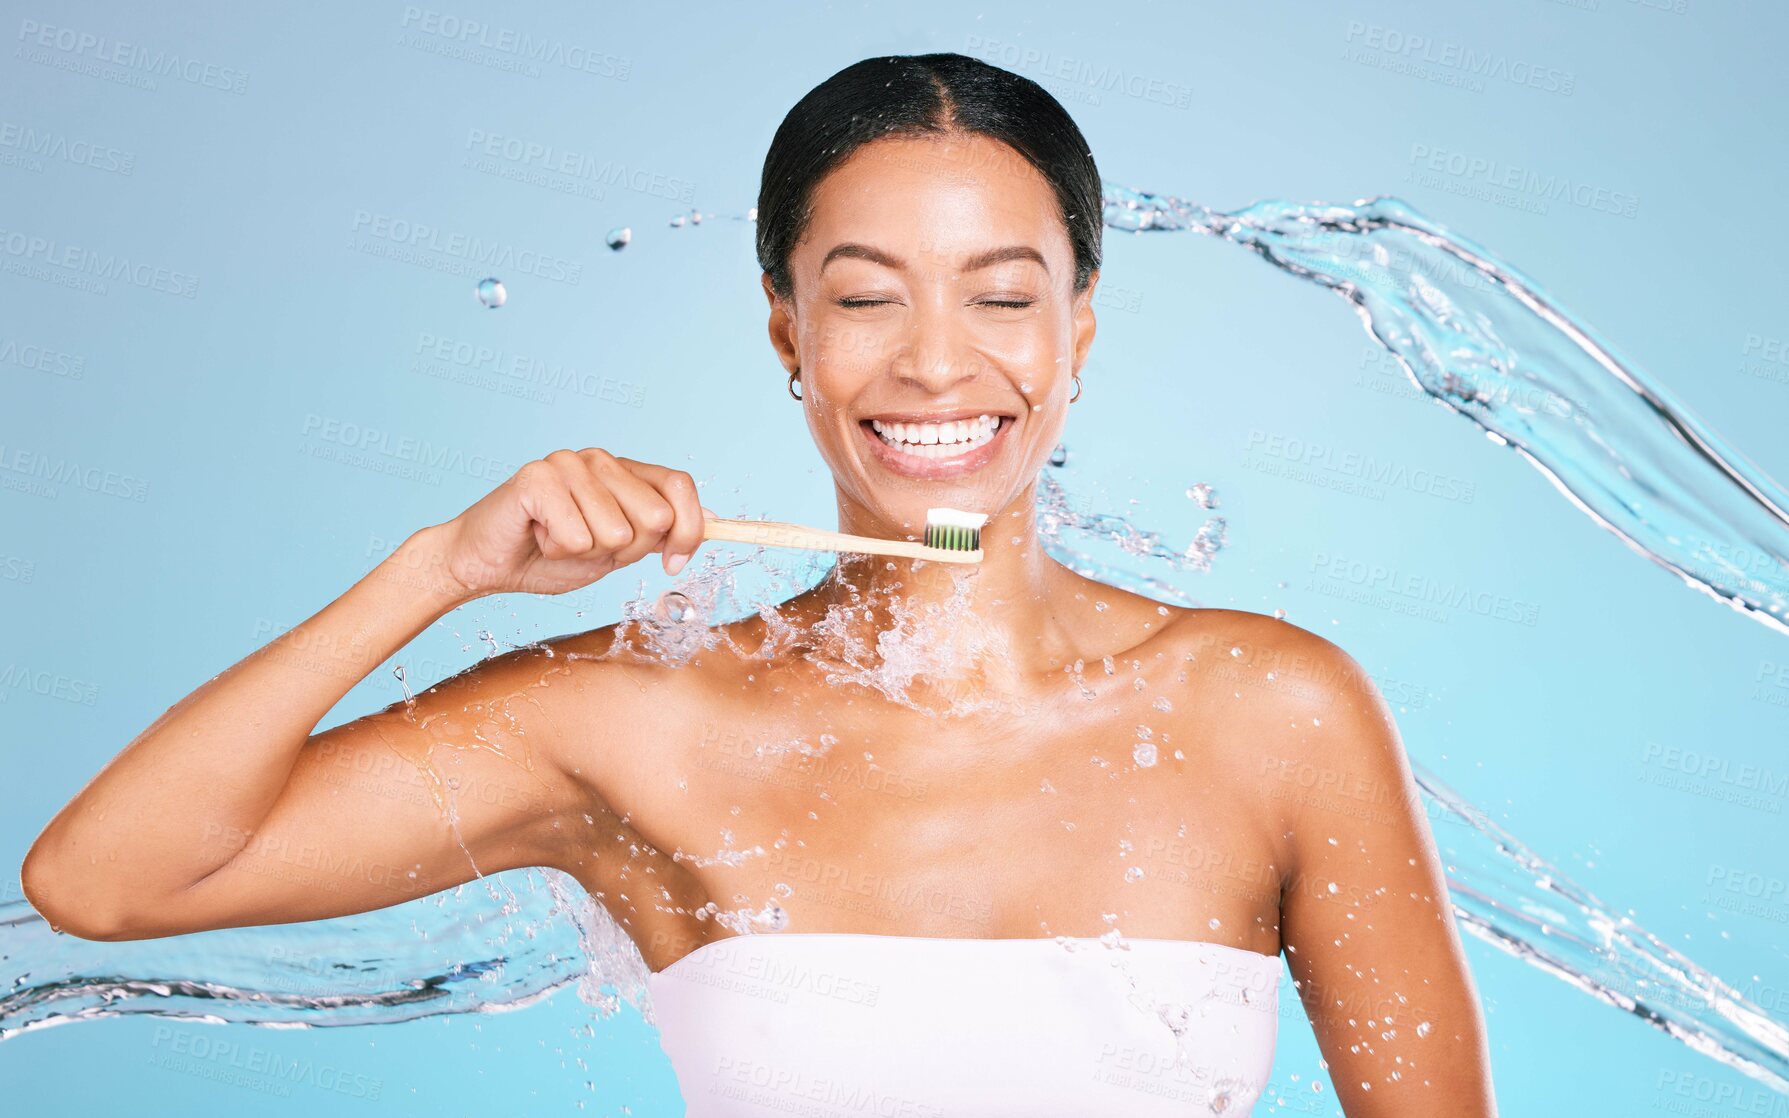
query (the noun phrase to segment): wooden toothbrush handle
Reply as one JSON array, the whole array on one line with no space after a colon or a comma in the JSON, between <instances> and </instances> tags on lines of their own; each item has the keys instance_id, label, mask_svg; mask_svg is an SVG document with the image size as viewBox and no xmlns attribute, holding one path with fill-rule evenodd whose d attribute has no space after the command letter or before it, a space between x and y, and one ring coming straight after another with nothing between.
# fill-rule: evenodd
<instances>
[{"instance_id":1,"label":"wooden toothbrush handle","mask_svg":"<svg viewBox=\"0 0 1789 1118\"><path fill-rule=\"evenodd\" d=\"M749 520L711 517L704 520L703 539L748 543L766 546L837 551L923 559L946 562L980 563L981 551L965 552L929 547L923 544L847 534L784 522Z\"/></svg>"}]
</instances>

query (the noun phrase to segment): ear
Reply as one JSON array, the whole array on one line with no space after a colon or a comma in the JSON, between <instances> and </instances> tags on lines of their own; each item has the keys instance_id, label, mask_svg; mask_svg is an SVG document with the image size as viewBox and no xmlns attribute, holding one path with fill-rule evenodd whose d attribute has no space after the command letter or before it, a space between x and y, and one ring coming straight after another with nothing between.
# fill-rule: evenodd
<instances>
[{"instance_id":1,"label":"ear","mask_svg":"<svg viewBox=\"0 0 1789 1118\"><path fill-rule=\"evenodd\" d=\"M1074 317L1074 348L1073 371L1077 373L1081 370L1097 330L1097 324L1093 309L1093 301L1100 275L1099 269L1095 269L1090 275L1088 286L1077 299Z\"/></svg>"},{"instance_id":2,"label":"ear","mask_svg":"<svg viewBox=\"0 0 1789 1118\"><path fill-rule=\"evenodd\" d=\"M771 343L786 371L792 373L799 367L799 351L795 343L795 322L788 303L776 296L769 273L764 272L761 279L761 285L767 297L770 308L768 327Z\"/></svg>"}]
</instances>

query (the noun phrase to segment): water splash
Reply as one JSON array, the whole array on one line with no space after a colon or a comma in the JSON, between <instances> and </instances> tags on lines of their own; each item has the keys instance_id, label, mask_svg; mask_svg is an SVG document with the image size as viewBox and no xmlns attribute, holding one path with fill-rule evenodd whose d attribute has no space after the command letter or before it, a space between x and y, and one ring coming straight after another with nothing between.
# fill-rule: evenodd
<instances>
[{"instance_id":1,"label":"water splash","mask_svg":"<svg viewBox=\"0 0 1789 1118\"><path fill-rule=\"evenodd\" d=\"M1125 231L1194 231L1247 247L1284 271L1341 293L1425 392L1522 454L1586 514L1682 581L1779 630L1789 631L1784 615L1788 538L1782 491L1507 264L1389 197L1351 207L1264 202L1232 214L1107 184L1106 225ZM605 1017L631 1003L652 1023L642 955L617 924L572 878L552 869L511 871L391 908L339 919L108 945L55 935L23 901L0 905L0 1040L60 1022L140 1013L282 1027L349 1025L522 1008L567 985ZM1432 817L1467 825L1443 828L1454 910L1467 931L1779 1091L1789 1090L1789 1030L1729 986L1563 876L1414 763ZM784 616L771 594L740 608L735 577L746 569L783 576L770 552L723 561L710 549L670 596L628 603L623 638L608 652L678 665L717 642L712 620L758 612L766 625L763 645L736 653L770 658L821 635L837 677L913 705L915 680L946 684L987 650L970 641L964 659L942 667L919 658L929 615L892 616L887 646L853 646L848 616L833 615L812 628ZM1165 601L1194 604L1174 574L1208 571L1226 536L1224 518L1209 516L1183 548L1114 514L1080 510L1050 472L1037 489L1039 535L1053 557L1093 579ZM776 922L783 910L771 901L762 908L708 914L739 931ZM1088 548L1109 543L1136 561L1125 568L1096 561ZM1200 509L1216 508L1207 485L1188 492ZM1065 469L1068 450L1060 447L1050 466Z\"/></svg>"},{"instance_id":2,"label":"water splash","mask_svg":"<svg viewBox=\"0 0 1789 1118\"><path fill-rule=\"evenodd\" d=\"M604 938L581 935L576 908L589 902L575 885L555 895L539 881L544 868L480 879L429 897L355 916L298 924L229 929L166 939L103 943L57 934L22 900L0 905L0 960L8 983L0 998L0 1041L39 1028L81 1020L139 1014L207 1021L293 1027L391 1023L444 1014L511 1010L530 1005L564 985L589 982Z\"/></svg>"},{"instance_id":3,"label":"water splash","mask_svg":"<svg viewBox=\"0 0 1789 1118\"><path fill-rule=\"evenodd\" d=\"M1470 827L1460 843L1442 843L1454 910L1463 929L1513 956L1661 1030L1695 1050L1739 1070L1780 1092L1789 1092L1789 1026L1771 1017L1738 991L1560 873L1421 766L1412 764L1419 786L1450 821Z\"/></svg>"},{"instance_id":4,"label":"water splash","mask_svg":"<svg viewBox=\"0 0 1789 1118\"><path fill-rule=\"evenodd\" d=\"M1333 289L1353 304L1370 334L1394 355L1423 391L1521 454L1587 515L1642 556L1677 575L1688 585L1781 632L1789 633L1789 495L1662 388L1647 379L1515 268L1390 196L1346 206L1265 201L1229 214L1194 203L1106 184L1104 221L1111 228L1135 231L1186 231L1219 237L1249 249L1293 276Z\"/></svg>"}]
</instances>

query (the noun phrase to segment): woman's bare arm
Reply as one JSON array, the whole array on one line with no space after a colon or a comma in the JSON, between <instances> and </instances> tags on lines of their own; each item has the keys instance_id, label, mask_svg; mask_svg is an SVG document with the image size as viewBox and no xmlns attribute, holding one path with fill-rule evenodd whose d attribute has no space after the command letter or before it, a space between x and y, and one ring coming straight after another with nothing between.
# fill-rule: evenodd
<instances>
[{"instance_id":1,"label":"woman's bare arm","mask_svg":"<svg viewBox=\"0 0 1789 1118\"><path fill-rule=\"evenodd\" d=\"M602 698L554 683L569 679L568 665L543 648L524 649L487 661L415 698L322 733L310 732L352 686L454 605L500 591L560 593L585 585L658 550L672 574L701 542L704 514L688 474L590 449L557 451L526 466L455 520L418 532L328 607L197 689L141 733L52 820L30 849L21 874L26 895L52 925L92 940L148 938L228 926L290 922L365 911L446 888L480 874L525 865L560 865L568 814L585 809L590 794L560 766L558 722Z\"/></svg>"},{"instance_id":2,"label":"woman's bare arm","mask_svg":"<svg viewBox=\"0 0 1789 1118\"><path fill-rule=\"evenodd\" d=\"M136 737L48 825L27 854L21 878L28 898L53 926L89 939L135 939L247 924L287 922L363 911L439 890L474 876L472 861L485 873L555 857L552 822L578 803L576 791L555 765L550 722L538 703L508 701L541 673L531 649L495 658L422 694L407 713L403 703L318 734L309 731L364 676L466 597L443 572L440 526L419 531L332 604L192 692ZM476 734L533 763L532 773L484 748L436 748L431 766L458 783L458 840L419 766L433 743L478 746ZM480 727L480 711L507 713L506 725Z\"/></svg>"},{"instance_id":3,"label":"woman's bare arm","mask_svg":"<svg viewBox=\"0 0 1789 1118\"><path fill-rule=\"evenodd\" d=\"M1268 780L1285 778L1289 794L1272 801L1286 806L1291 855L1282 895L1282 937L1287 959L1347 1118L1496 1118L1485 1025L1454 919L1444 872L1391 711L1356 660L1317 635L1285 625L1319 683L1278 706L1287 716L1276 742L1277 763L1264 768Z\"/></svg>"}]
</instances>

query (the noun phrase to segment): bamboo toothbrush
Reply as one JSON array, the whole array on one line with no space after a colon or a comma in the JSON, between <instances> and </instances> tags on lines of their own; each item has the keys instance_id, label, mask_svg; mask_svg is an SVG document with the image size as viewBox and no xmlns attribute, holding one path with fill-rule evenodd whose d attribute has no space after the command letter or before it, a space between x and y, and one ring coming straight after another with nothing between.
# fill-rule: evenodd
<instances>
[{"instance_id":1,"label":"bamboo toothbrush","mask_svg":"<svg viewBox=\"0 0 1789 1118\"><path fill-rule=\"evenodd\" d=\"M963 563L981 563L980 534L988 515L941 507L928 509L922 544L854 535L783 522L707 517L704 522L703 539L759 544L765 546L838 551Z\"/></svg>"}]
</instances>

